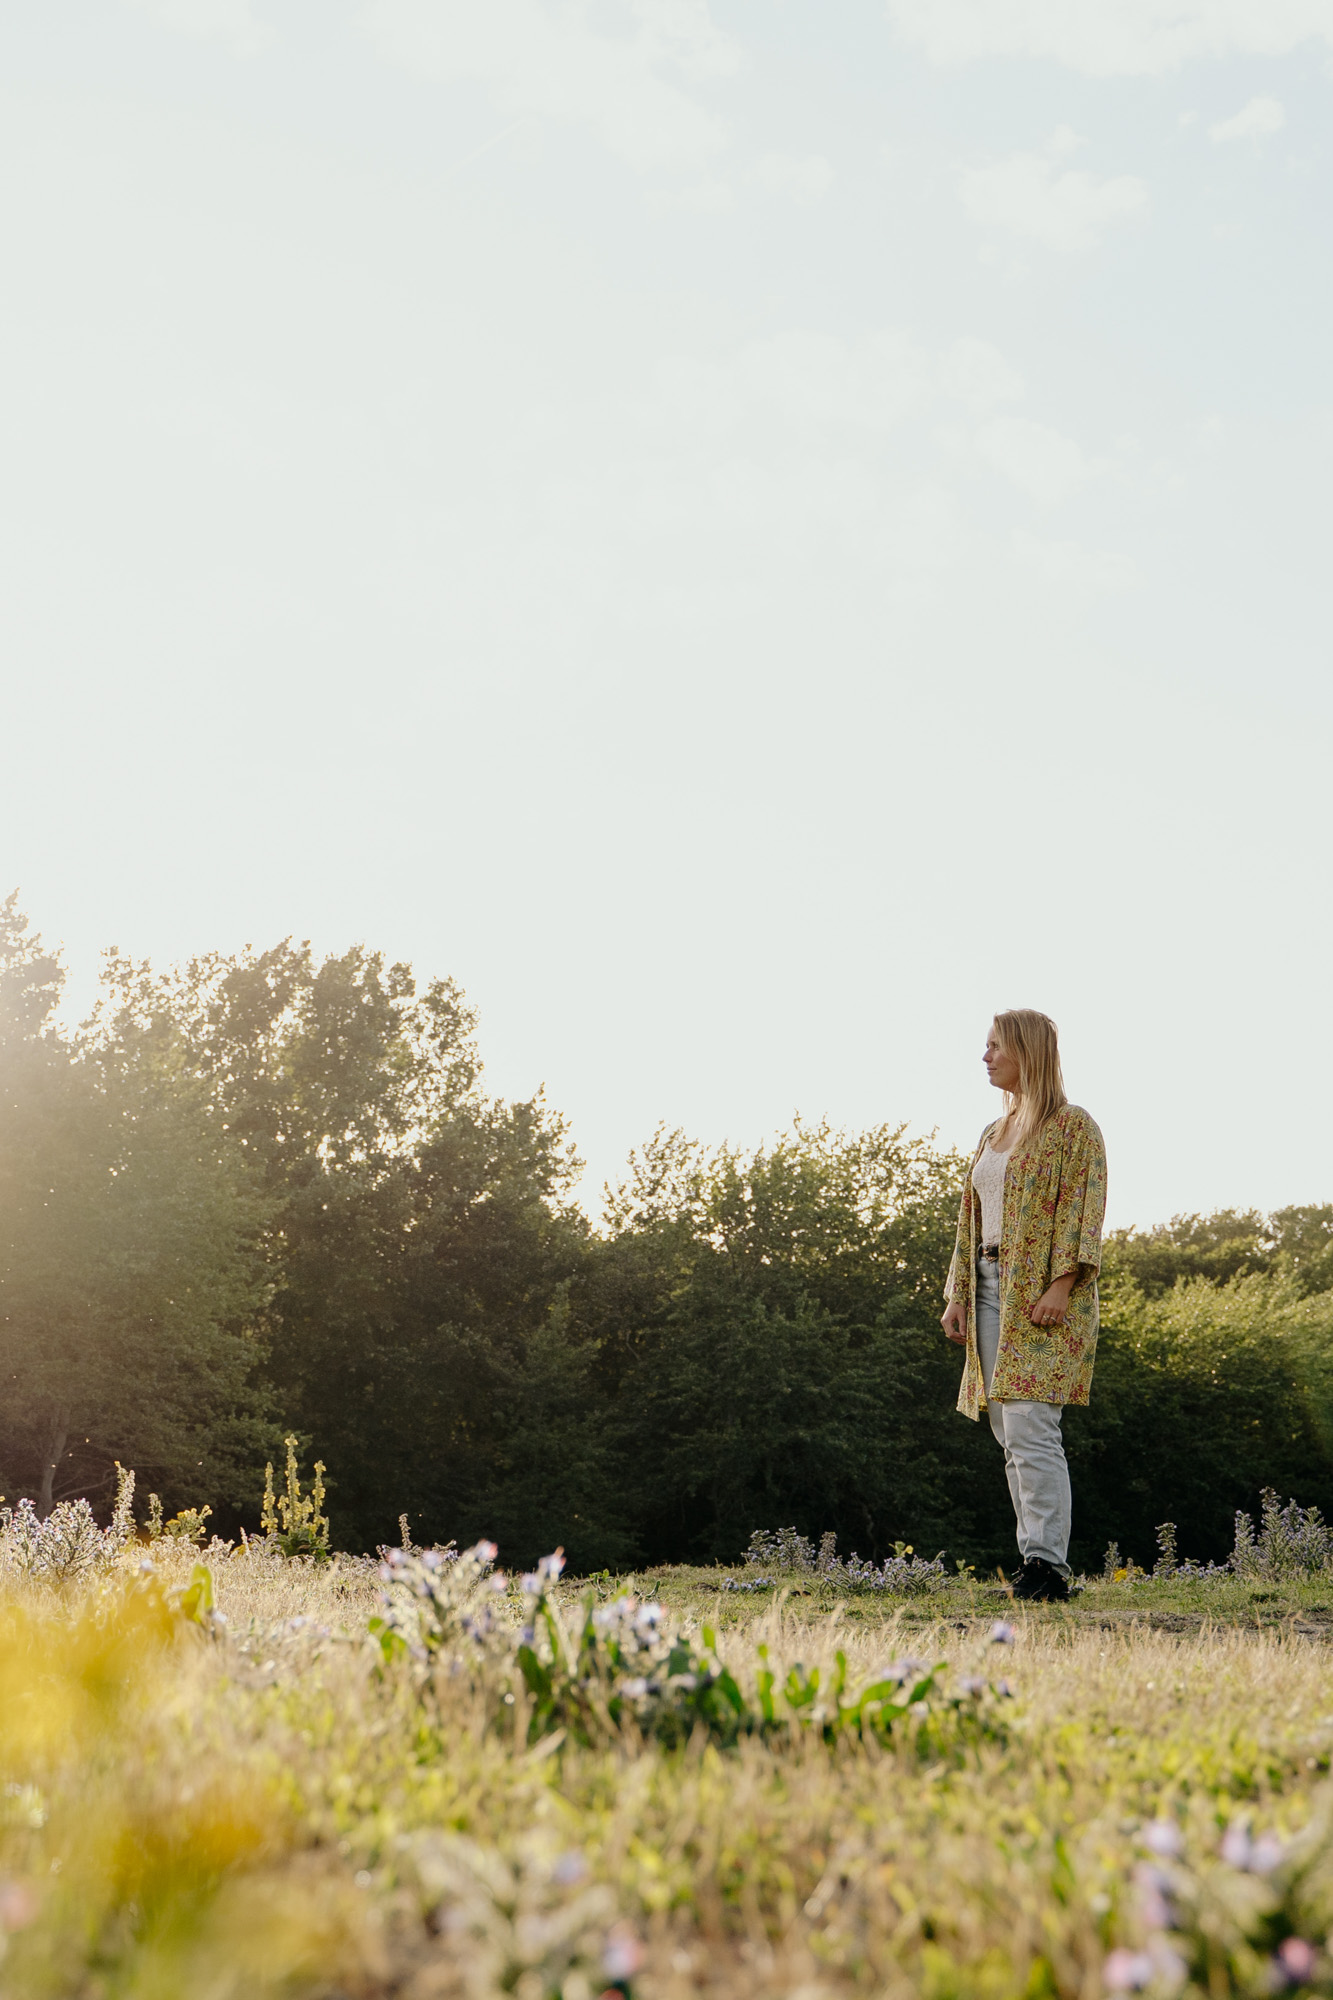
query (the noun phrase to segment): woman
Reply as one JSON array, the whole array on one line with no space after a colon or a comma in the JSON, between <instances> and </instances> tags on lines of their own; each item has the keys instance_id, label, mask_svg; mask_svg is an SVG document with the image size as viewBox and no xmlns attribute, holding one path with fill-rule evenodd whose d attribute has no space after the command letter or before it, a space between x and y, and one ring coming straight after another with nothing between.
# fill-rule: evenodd
<instances>
[{"instance_id":1,"label":"woman","mask_svg":"<svg viewBox=\"0 0 1333 2000\"><path fill-rule=\"evenodd\" d=\"M1035 1010L1017 1009L996 1015L983 1057L992 1085L1005 1092L1005 1115L985 1129L965 1183L942 1324L948 1337L968 1350L957 1408L975 1421L983 1407L1004 1453L1022 1564L1013 1586L1015 1597L1045 1601L1068 1598L1071 1499L1061 1432L1062 1407L1088 1403L1098 1325L1097 1274L1107 1166L1100 1130L1087 1113L1065 1099L1055 1023Z\"/></svg>"}]
</instances>

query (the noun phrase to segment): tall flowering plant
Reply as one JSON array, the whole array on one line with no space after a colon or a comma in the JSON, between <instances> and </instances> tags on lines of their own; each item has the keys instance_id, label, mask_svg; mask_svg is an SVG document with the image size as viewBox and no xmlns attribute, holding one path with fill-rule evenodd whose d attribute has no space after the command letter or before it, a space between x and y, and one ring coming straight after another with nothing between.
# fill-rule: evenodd
<instances>
[{"instance_id":1,"label":"tall flowering plant","mask_svg":"<svg viewBox=\"0 0 1333 2000\"><path fill-rule=\"evenodd\" d=\"M387 1548L379 1571L383 1612L370 1620L369 1630L387 1662L404 1656L420 1667L432 1667L442 1661L454 1667L512 1652L513 1627L496 1613L509 1588L505 1574L495 1570L496 1544L483 1540L459 1554L453 1547L424 1551Z\"/></svg>"},{"instance_id":2,"label":"tall flowering plant","mask_svg":"<svg viewBox=\"0 0 1333 2000\"><path fill-rule=\"evenodd\" d=\"M30 1499L21 1499L16 1508L0 1507L0 1567L36 1580L59 1584L110 1570L135 1536L133 1509L135 1474L117 1463L117 1490L111 1520L106 1530L100 1529L86 1498L57 1503L45 1519L40 1519Z\"/></svg>"},{"instance_id":3,"label":"tall flowering plant","mask_svg":"<svg viewBox=\"0 0 1333 2000\"><path fill-rule=\"evenodd\" d=\"M751 1723L748 1705L731 1671L718 1659L714 1630L705 1625L698 1648L681 1635L669 1636L660 1606L625 1594L605 1606L586 1598L581 1619L568 1626L553 1590L564 1568L564 1553L558 1550L520 1580L528 1610L515 1656L532 1703L528 1732L530 1741L561 1728L584 1745L633 1721L642 1732L670 1741L685 1739L699 1726L715 1740L732 1741Z\"/></svg>"}]
</instances>

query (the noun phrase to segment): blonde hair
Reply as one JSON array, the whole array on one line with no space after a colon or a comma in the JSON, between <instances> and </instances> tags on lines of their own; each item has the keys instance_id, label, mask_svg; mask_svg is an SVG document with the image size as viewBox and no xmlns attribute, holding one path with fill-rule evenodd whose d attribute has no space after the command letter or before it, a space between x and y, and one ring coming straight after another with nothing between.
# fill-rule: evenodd
<instances>
[{"instance_id":1,"label":"blonde hair","mask_svg":"<svg viewBox=\"0 0 1333 2000\"><path fill-rule=\"evenodd\" d=\"M995 1037L1003 1052L1018 1062L1019 1082L1016 1093L1005 1092L1006 1110L1016 1115L1016 1142L1025 1144L1067 1101L1061 1069L1056 1024L1047 1016L1033 1009L1015 1009L997 1013L992 1024Z\"/></svg>"}]
</instances>

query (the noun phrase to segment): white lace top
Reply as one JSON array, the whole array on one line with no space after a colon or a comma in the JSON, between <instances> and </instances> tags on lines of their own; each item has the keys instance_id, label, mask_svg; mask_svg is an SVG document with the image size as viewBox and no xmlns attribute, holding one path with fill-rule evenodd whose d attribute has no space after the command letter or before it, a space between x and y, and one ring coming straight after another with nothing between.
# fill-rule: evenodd
<instances>
[{"instance_id":1,"label":"white lace top","mask_svg":"<svg viewBox=\"0 0 1333 2000\"><path fill-rule=\"evenodd\" d=\"M988 1142L973 1168L972 1182L981 1204L981 1244L988 1248L998 1245L1001 1236L1005 1174L1012 1147L998 1154Z\"/></svg>"}]
</instances>

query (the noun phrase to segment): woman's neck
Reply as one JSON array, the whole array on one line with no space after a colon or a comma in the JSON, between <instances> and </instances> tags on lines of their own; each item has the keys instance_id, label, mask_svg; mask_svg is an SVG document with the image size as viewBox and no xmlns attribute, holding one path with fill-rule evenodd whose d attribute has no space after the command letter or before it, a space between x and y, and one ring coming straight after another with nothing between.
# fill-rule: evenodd
<instances>
[{"instance_id":1,"label":"woman's neck","mask_svg":"<svg viewBox=\"0 0 1333 2000\"><path fill-rule=\"evenodd\" d=\"M1021 1099L1001 1116L993 1134L991 1144L996 1151L1007 1151L1012 1144L1017 1132L1021 1115Z\"/></svg>"}]
</instances>

